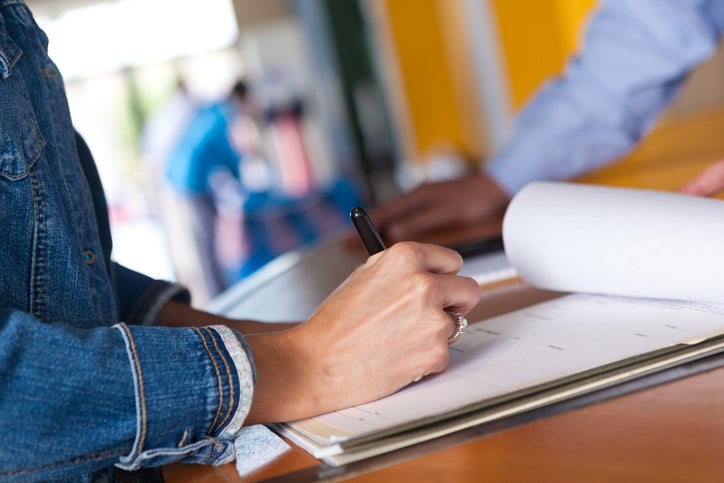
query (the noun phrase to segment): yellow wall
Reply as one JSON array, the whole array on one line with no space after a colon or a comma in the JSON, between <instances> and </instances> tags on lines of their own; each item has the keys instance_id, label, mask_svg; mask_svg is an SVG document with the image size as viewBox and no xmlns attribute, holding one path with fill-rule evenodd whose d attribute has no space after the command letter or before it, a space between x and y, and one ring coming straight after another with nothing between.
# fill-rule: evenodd
<instances>
[{"instance_id":1,"label":"yellow wall","mask_svg":"<svg viewBox=\"0 0 724 483\"><path fill-rule=\"evenodd\" d=\"M389 58L395 63L396 78L393 93L404 98L395 105L400 106L397 118L404 126L398 126L398 132L404 132L405 155L412 159L421 159L444 140L465 157L476 163L486 155L484 115L480 112L479 91L473 66L470 39L465 16L469 14L462 0L368 0L374 11L378 29L384 29L383 47L390 50ZM561 71L566 59L577 48L581 24L596 0L488 0L501 41L502 77L507 81L512 103L511 112L521 106L546 78Z\"/></svg>"},{"instance_id":2,"label":"yellow wall","mask_svg":"<svg viewBox=\"0 0 724 483\"><path fill-rule=\"evenodd\" d=\"M581 28L588 13L595 4L595 0L492 0L499 31L503 56L507 69L507 76L514 108L519 108L537 89L546 78L554 74L561 72L566 60L579 46Z\"/></svg>"},{"instance_id":3,"label":"yellow wall","mask_svg":"<svg viewBox=\"0 0 724 483\"><path fill-rule=\"evenodd\" d=\"M448 63L438 10L438 0L384 0L383 4L390 29L391 46L400 76L401 92L405 97L413 141L412 152L407 154L415 158L419 158L440 140L444 139L459 147L463 145L462 116L458 109L454 91L454 83Z\"/></svg>"}]
</instances>

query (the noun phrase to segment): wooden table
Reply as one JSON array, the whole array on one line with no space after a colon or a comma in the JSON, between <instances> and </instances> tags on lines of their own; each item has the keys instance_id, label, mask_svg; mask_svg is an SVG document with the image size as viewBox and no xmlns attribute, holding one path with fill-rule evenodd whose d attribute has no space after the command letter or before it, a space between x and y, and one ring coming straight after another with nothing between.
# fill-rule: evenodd
<instances>
[{"instance_id":1,"label":"wooden table","mask_svg":"<svg viewBox=\"0 0 724 483\"><path fill-rule=\"evenodd\" d=\"M479 482L483 481L526 482L643 482L693 482L724 481L724 369L720 358L701 361L628 387L611 391L557 407L453 435L339 470L327 468L298 447L243 481L232 464L216 467L174 464L163 468L165 482L313 481L343 479L356 482ZM724 110L716 110L686 119L672 120L661 125L638 150L621 163L580 179L585 182L636 187L676 190L708 165L724 156ZM551 296L520 284L492 287L483 298L482 310L498 311Z\"/></svg>"}]
</instances>

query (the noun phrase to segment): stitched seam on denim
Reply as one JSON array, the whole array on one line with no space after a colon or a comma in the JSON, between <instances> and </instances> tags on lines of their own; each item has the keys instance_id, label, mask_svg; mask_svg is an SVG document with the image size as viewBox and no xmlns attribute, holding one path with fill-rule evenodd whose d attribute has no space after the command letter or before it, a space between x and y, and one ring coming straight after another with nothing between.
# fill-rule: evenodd
<instances>
[{"instance_id":1,"label":"stitched seam on denim","mask_svg":"<svg viewBox=\"0 0 724 483\"><path fill-rule=\"evenodd\" d=\"M208 465L213 463L216 458L216 452L218 445L218 441L214 439L213 441L212 439L212 447L205 459L203 460L202 464L206 464Z\"/></svg>"},{"instance_id":2,"label":"stitched seam on denim","mask_svg":"<svg viewBox=\"0 0 724 483\"><path fill-rule=\"evenodd\" d=\"M205 339L204 335L199 328L193 328L193 330L197 333L201 340L203 345L209 356L216 374L218 386L219 398L218 405L216 413L207 433L208 435L212 434L211 428L215 428L222 409L224 396L223 393L223 384L218 366L212 353Z\"/></svg>"},{"instance_id":3,"label":"stitched seam on denim","mask_svg":"<svg viewBox=\"0 0 724 483\"><path fill-rule=\"evenodd\" d=\"M177 446L178 448L182 448L185 444L189 436L189 430L187 429L185 429L183 434L182 437L181 442L180 440Z\"/></svg>"},{"instance_id":4,"label":"stitched seam on denim","mask_svg":"<svg viewBox=\"0 0 724 483\"><path fill-rule=\"evenodd\" d=\"M125 323L113 325L121 332L125 342L134 381L134 390L136 398L137 420L137 435L131 453L121 460L132 461L133 455L142 453L147 431L147 410L145 396L145 389L143 383L143 376L136 346L129 328Z\"/></svg>"},{"instance_id":5,"label":"stitched seam on denim","mask_svg":"<svg viewBox=\"0 0 724 483\"><path fill-rule=\"evenodd\" d=\"M90 454L63 461L30 469L25 469L6 472L0 472L0 477L6 477L15 476L34 473L46 470L74 464L92 460L103 457L116 456L120 454L119 450L115 449Z\"/></svg>"},{"instance_id":6,"label":"stitched seam on denim","mask_svg":"<svg viewBox=\"0 0 724 483\"><path fill-rule=\"evenodd\" d=\"M29 304L31 313L43 320L45 319L44 308L44 282L45 264L47 248L47 227L45 205L41 185L36 174L31 172L29 178L35 213L33 240L32 269L31 291Z\"/></svg>"},{"instance_id":7,"label":"stitched seam on denim","mask_svg":"<svg viewBox=\"0 0 724 483\"><path fill-rule=\"evenodd\" d=\"M210 328L205 328L209 333L214 345L215 349L219 355L226 371L228 381L230 390L229 393L229 402L226 413L221 421L218 422L218 427L220 428L225 426L233 413L233 409L235 404L235 387L233 381L233 376L227 359L225 355L226 351L219 347L217 339L218 335ZM215 427L214 434L216 431Z\"/></svg>"}]
</instances>

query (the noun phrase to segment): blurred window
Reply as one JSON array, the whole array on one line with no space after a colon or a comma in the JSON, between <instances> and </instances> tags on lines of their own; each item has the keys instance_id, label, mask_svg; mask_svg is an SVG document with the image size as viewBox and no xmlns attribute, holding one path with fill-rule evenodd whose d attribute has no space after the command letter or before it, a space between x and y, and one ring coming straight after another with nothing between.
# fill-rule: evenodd
<instances>
[{"instance_id":1,"label":"blurred window","mask_svg":"<svg viewBox=\"0 0 724 483\"><path fill-rule=\"evenodd\" d=\"M233 6L230 0L119 0L69 9L52 18L39 15L37 21L51 39L49 47L50 54L67 80L138 65L160 62L176 58L228 47L236 41L238 33Z\"/></svg>"}]
</instances>

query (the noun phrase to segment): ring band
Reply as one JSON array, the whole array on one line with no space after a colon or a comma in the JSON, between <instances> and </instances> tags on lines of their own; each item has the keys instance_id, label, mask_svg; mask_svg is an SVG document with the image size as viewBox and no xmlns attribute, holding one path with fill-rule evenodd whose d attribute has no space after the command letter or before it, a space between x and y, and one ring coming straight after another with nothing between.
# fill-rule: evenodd
<instances>
[{"instance_id":1,"label":"ring band","mask_svg":"<svg viewBox=\"0 0 724 483\"><path fill-rule=\"evenodd\" d=\"M468 326L468 321L462 314L454 312L448 312L454 323L454 330L452 334L447 338L448 345L455 343Z\"/></svg>"}]
</instances>

